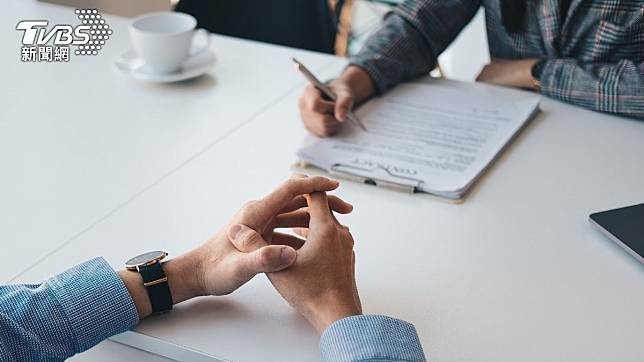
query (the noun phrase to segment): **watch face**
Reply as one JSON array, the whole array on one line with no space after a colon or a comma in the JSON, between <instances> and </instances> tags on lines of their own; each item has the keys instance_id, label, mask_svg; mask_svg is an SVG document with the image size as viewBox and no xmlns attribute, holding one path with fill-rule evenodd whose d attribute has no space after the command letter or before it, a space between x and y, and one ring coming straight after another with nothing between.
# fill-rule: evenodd
<instances>
[{"instance_id":1,"label":"watch face","mask_svg":"<svg viewBox=\"0 0 644 362\"><path fill-rule=\"evenodd\" d=\"M135 267L144 265L151 262L161 260L167 256L167 253L163 251L152 251L137 256L131 259L126 262L126 267L134 268Z\"/></svg>"}]
</instances>

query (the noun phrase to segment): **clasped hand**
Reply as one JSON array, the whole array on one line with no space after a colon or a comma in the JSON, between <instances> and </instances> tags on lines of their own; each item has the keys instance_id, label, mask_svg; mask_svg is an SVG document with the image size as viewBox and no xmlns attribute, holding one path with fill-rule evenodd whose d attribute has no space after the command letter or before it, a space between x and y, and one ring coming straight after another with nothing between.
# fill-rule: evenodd
<instances>
[{"instance_id":1,"label":"clasped hand","mask_svg":"<svg viewBox=\"0 0 644 362\"><path fill-rule=\"evenodd\" d=\"M200 247L169 262L175 269L181 269L182 277L175 279L183 281L170 286L175 303L197 296L210 295L225 295L231 293L259 273L266 273L272 284L287 302L299 312L320 332L335 321L345 317L362 313L354 275L353 239L347 227L341 225L334 216L332 212L347 213L352 212L352 206L339 198L325 193L339 187L338 182L322 177L310 177L296 175L285 182L273 192L261 199L247 203L222 230ZM281 228L293 228L302 238L275 231ZM179 264L186 267L176 268Z\"/></svg>"}]
</instances>

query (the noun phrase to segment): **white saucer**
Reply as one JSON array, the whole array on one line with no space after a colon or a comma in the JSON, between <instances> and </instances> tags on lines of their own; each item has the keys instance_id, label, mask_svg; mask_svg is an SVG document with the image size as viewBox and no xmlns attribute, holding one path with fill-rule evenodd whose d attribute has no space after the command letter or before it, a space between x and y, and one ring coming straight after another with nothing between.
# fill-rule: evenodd
<instances>
[{"instance_id":1,"label":"white saucer","mask_svg":"<svg viewBox=\"0 0 644 362\"><path fill-rule=\"evenodd\" d=\"M160 74L150 73L142 59L140 59L134 50L129 50L116 59L115 62L117 69L137 79L162 83L175 82L194 78L202 75L208 71L216 62L216 58L213 52L209 50L204 51L191 57L185 61L178 72L167 74Z\"/></svg>"}]
</instances>

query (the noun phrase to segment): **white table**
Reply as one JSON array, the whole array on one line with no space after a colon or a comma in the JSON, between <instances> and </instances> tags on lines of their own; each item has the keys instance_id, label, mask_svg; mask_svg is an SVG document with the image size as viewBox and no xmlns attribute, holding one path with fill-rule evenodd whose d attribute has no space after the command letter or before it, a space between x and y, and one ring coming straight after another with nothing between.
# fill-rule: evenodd
<instances>
[{"instance_id":1,"label":"white table","mask_svg":"<svg viewBox=\"0 0 644 362\"><path fill-rule=\"evenodd\" d=\"M644 142L644 123L591 112L543 98L542 112L488 172L463 204L452 204L429 197L404 194L346 182L337 193L356 205L354 213L342 219L351 226L356 242L356 279L366 312L387 314L414 322L429 358L438 361L640 361L644 360L641 338L644 333L644 267L589 226L587 215L592 212L642 201ZM156 169L147 180L144 173L130 173L135 167L121 164L139 150L126 140L105 140L105 146L89 142L78 146L87 156L88 163L96 162L97 152L118 146L122 158L114 157L110 172L112 179L143 187L124 188L121 197L130 200L96 222L85 217L85 226L66 225L80 235L63 243L55 240L46 246L58 245L47 258L20 274L16 281L36 281L97 255L103 255L116 269L131 255L151 249L166 249L174 256L197 245L217 231L244 201L262 196L287 176L304 132L298 124L296 77L279 99L265 89L284 79L282 73L273 75L273 83L240 90L246 101L229 96L241 81L232 73L227 84L216 82L222 98L217 100L239 107L253 107L254 101L268 104L222 134L210 136L210 146L187 150L181 167L168 174ZM177 306L175 312L145 320L136 330L231 361L317 360L317 337L312 329L283 302L262 275L227 297L197 299ZM170 148L202 136L188 131L193 116L211 114L211 104L194 104L192 113L177 121L168 98L184 91L201 98L198 82L167 90L168 110L158 116L166 122L175 122L163 146ZM106 342L78 359L127 359L134 352ZM51 201L52 208L59 202L108 203L116 199L90 189L84 194L69 193ZM270 53L285 60L294 50L229 40L231 48L248 46L255 58ZM319 62L317 72L325 78L340 70L344 62L308 53L307 63ZM155 87L128 82L119 89L153 100L161 96ZM55 165L32 184L45 197L52 179L63 176ZM81 119L74 115L58 121L77 133L77 139L92 135L93 128L80 128ZM444 82L448 86L463 87L473 92L517 92L478 84ZM67 224L93 209L62 210ZM22 246L39 248L46 242L44 230L35 240L21 239ZM160 130L150 130L156 153L162 151ZM124 124L103 124L105 131L115 134L127 129ZM84 175L99 188L109 183L92 174L93 168ZM25 138L17 137L12 149L19 159L27 148L14 145ZM21 207L18 196L0 210L5 216L9 207ZM29 152L42 155L49 149L35 143ZM31 224L30 214L15 217L18 224ZM81 162L62 153L57 155L72 166ZM143 165L157 156L151 151L141 155ZM110 64L86 65L103 72ZM132 112L145 113L141 104L132 104ZM247 61L257 71L265 67ZM10 260L14 268L24 264ZM15 187L15 181L1 181ZM61 10L47 7L52 14Z\"/></svg>"},{"instance_id":2,"label":"white table","mask_svg":"<svg viewBox=\"0 0 644 362\"><path fill-rule=\"evenodd\" d=\"M177 171L192 159L240 128L277 101L301 88L305 81L292 68L291 56L296 56L318 71L335 61L334 57L220 36L214 36L212 47L218 58L216 66L207 76L176 84L150 84L134 80L116 70L113 64L115 58L128 49L128 19L104 16L114 32L99 55L91 57L72 57L70 63L21 63L20 58L21 32L8 30L0 33L2 76L0 91L0 164L2 168L0 185L0 240L4 241L3 251L27 266L32 265L59 247L77 238L94 225L125 206L148 188ZM53 24L78 24L72 8L21 0L12 0L3 4L0 20L1 24L15 24L24 19L44 19ZM2 263L0 267L0 283L15 278L20 268Z\"/></svg>"}]
</instances>

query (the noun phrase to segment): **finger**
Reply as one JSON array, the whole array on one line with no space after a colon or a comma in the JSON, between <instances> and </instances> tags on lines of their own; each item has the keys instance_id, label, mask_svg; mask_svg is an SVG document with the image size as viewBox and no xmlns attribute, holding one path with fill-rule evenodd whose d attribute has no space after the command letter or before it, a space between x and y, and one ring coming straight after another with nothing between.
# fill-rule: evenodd
<instances>
[{"instance_id":1,"label":"finger","mask_svg":"<svg viewBox=\"0 0 644 362\"><path fill-rule=\"evenodd\" d=\"M275 219L275 227L278 228L308 227L310 218L307 210L298 210L292 212L278 215Z\"/></svg>"},{"instance_id":2,"label":"finger","mask_svg":"<svg viewBox=\"0 0 644 362\"><path fill-rule=\"evenodd\" d=\"M259 201L261 208L261 212L265 215L275 215L297 196L311 193L319 191L330 191L335 189L339 186L338 182L321 176L305 177L299 175L289 179L274 191Z\"/></svg>"},{"instance_id":3,"label":"finger","mask_svg":"<svg viewBox=\"0 0 644 362\"><path fill-rule=\"evenodd\" d=\"M298 209L294 211L282 213L276 216L273 224L272 225L273 228L284 228L305 227L309 227L310 218L308 208L304 208ZM353 206L344 202L340 198L332 196L327 196L329 203L329 207L331 210L335 209L339 209L339 212L345 214L351 212ZM333 214L330 214L339 225L340 224Z\"/></svg>"},{"instance_id":4,"label":"finger","mask_svg":"<svg viewBox=\"0 0 644 362\"><path fill-rule=\"evenodd\" d=\"M330 114L316 113L311 110L300 108L300 116L306 129L313 134L322 137L329 136L336 132L340 128L340 123L335 118L332 113Z\"/></svg>"},{"instance_id":5,"label":"finger","mask_svg":"<svg viewBox=\"0 0 644 362\"><path fill-rule=\"evenodd\" d=\"M307 237L308 239L308 233L309 229L307 228L293 228L292 231L296 234L306 239Z\"/></svg>"},{"instance_id":6,"label":"finger","mask_svg":"<svg viewBox=\"0 0 644 362\"><path fill-rule=\"evenodd\" d=\"M324 128L333 129L337 129L341 126L340 125L339 121L332 115L326 115L322 117L321 121L322 125Z\"/></svg>"},{"instance_id":7,"label":"finger","mask_svg":"<svg viewBox=\"0 0 644 362\"><path fill-rule=\"evenodd\" d=\"M335 103L331 101L325 100L320 92L313 86L309 84L304 89L303 95L300 100L300 106L304 112L305 111L312 112L320 114L333 114L335 107Z\"/></svg>"},{"instance_id":8,"label":"finger","mask_svg":"<svg viewBox=\"0 0 644 362\"><path fill-rule=\"evenodd\" d=\"M317 90L313 85L309 83L304 87L302 95L302 102L308 105L311 104L314 99L318 98L322 98L321 92Z\"/></svg>"},{"instance_id":9,"label":"finger","mask_svg":"<svg viewBox=\"0 0 644 362\"><path fill-rule=\"evenodd\" d=\"M229 239L235 248L240 251L246 253L250 253L268 245L268 244L261 235L251 228L242 224L236 224L229 227L227 234Z\"/></svg>"},{"instance_id":10,"label":"finger","mask_svg":"<svg viewBox=\"0 0 644 362\"><path fill-rule=\"evenodd\" d=\"M298 102L300 112L300 116L306 129L313 134L320 137L327 137L337 132L339 123L333 116L335 104L323 99L319 91L309 84L305 87L302 95Z\"/></svg>"},{"instance_id":11,"label":"finger","mask_svg":"<svg viewBox=\"0 0 644 362\"><path fill-rule=\"evenodd\" d=\"M334 195L327 195L330 209L341 214L346 214L350 213L353 209L353 205ZM286 213L297 210L307 207L307 201L305 197L300 195L295 197L292 201L279 212L282 213Z\"/></svg>"},{"instance_id":12,"label":"finger","mask_svg":"<svg viewBox=\"0 0 644 362\"><path fill-rule=\"evenodd\" d=\"M307 119L311 121L306 122L308 128L314 131L314 134L324 136L330 136L334 134L339 130L340 126L340 122L337 121L333 115L323 114L311 114Z\"/></svg>"},{"instance_id":13,"label":"finger","mask_svg":"<svg viewBox=\"0 0 644 362\"><path fill-rule=\"evenodd\" d=\"M341 122L345 121L348 113L353 106L353 97L349 93L345 92L338 92L337 97L335 104L335 116L337 120Z\"/></svg>"},{"instance_id":14,"label":"finger","mask_svg":"<svg viewBox=\"0 0 644 362\"><path fill-rule=\"evenodd\" d=\"M324 115L317 126L319 129L319 133L321 133L323 137L327 137L331 136L335 134L339 131L341 123L332 115Z\"/></svg>"},{"instance_id":15,"label":"finger","mask_svg":"<svg viewBox=\"0 0 644 362\"><path fill-rule=\"evenodd\" d=\"M332 136L338 132L339 127L326 126L320 123L310 124L309 122L305 122L304 125L307 131L313 135L317 137L324 138Z\"/></svg>"},{"instance_id":16,"label":"finger","mask_svg":"<svg viewBox=\"0 0 644 362\"><path fill-rule=\"evenodd\" d=\"M318 129L317 125L308 120L304 114L302 114L301 117L303 121L303 124L306 130L311 134L318 137L325 137L322 133L321 129Z\"/></svg>"},{"instance_id":17,"label":"finger","mask_svg":"<svg viewBox=\"0 0 644 362\"><path fill-rule=\"evenodd\" d=\"M312 228L315 225L329 222L333 222L330 210L326 193L322 192L312 192L308 197L308 211L310 215L310 223Z\"/></svg>"},{"instance_id":18,"label":"finger","mask_svg":"<svg viewBox=\"0 0 644 362\"><path fill-rule=\"evenodd\" d=\"M333 102L328 101L324 100L320 97L317 97L312 100L311 107L312 111L316 113L323 114L333 114L335 107L335 103Z\"/></svg>"},{"instance_id":19,"label":"finger","mask_svg":"<svg viewBox=\"0 0 644 362\"><path fill-rule=\"evenodd\" d=\"M303 208L307 206L307 202L305 197L301 195L298 195L289 202L285 207L280 210L280 213L286 213L297 210Z\"/></svg>"},{"instance_id":20,"label":"finger","mask_svg":"<svg viewBox=\"0 0 644 362\"><path fill-rule=\"evenodd\" d=\"M272 245L284 245L289 246L297 250L301 248L306 241L296 236L291 235L277 232L273 233Z\"/></svg>"},{"instance_id":21,"label":"finger","mask_svg":"<svg viewBox=\"0 0 644 362\"><path fill-rule=\"evenodd\" d=\"M355 244L355 241L351 233L350 232L348 227L344 226L342 227L344 231L343 235L346 240L346 242L351 246L352 250Z\"/></svg>"},{"instance_id":22,"label":"finger","mask_svg":"<svg viewBox=\"0 0 644 362\"><path fill-rule=\"evenodd\" d=\"M289 228L304 227L308 227L310 222L310 216L308 208L295 211L288 213L281 214L276 217L274 223L273 228ZM333 212L331 213L331 217L337 225L344 229L349 230L347 226L342 225L337 219Z\"/></svg>"},{"instance_id":23,"label":"finger","mask_svg":"<svg viewBox=\"0 0 644 362\"><path fill-rule=\"evenodd\" d=\"M338 220L337 219L334 213L333 212L329 213L331 214L331 217L335 222L338 226L342 226Z\"/></svg>"},{"instance_id":24,"label":"finger","mask_svg":"<svg viewBox=\"0 0 644 362\"><path fill-rule=\"evenodd\" d=\"M353 205L334 195L327 195L328 202L329 204L329 208L333 211L337 212L341 214L348 214L352 212L353 210Z\"/></svg>"},{"instance_id":25,"label":"finger","mask_svg":"<svg viewBox=\"0 0 644 362\"><path fill-rule=\"evenodd\" d=\"M294 263L297 256L297 252L289 246L277 245L270 245L261 248L250 253L239 253L234 261L238 268L237 272L246 279L250 279L255 275L259 273L274 272L287 268Z\"/></svg>"}]
</instances>

